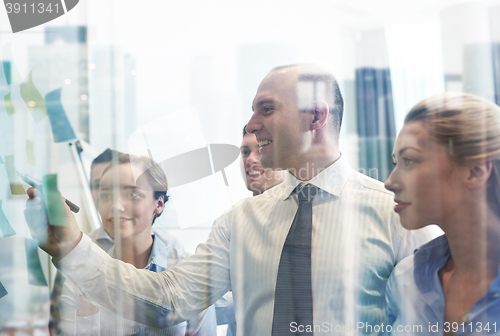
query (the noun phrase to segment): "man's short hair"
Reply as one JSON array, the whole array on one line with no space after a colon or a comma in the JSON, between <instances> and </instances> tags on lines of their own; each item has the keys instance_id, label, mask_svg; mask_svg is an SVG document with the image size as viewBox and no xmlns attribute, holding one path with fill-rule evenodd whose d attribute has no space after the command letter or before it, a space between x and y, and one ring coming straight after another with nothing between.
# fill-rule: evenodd
<instances>
[{"instance_id":1,"label":"man's short hair","mask_svg":"<svg viewBox=\"0 0 500 336\"><path fill-rule=\"evenodd\" d=\"M284 65L273 68L270 72L291 68L297 68L299 75L298 82L298 87L304 88L299 93L299 108L302 108L302 103L310 104L318 100L323 100L328 104L331 117L331 123L338 136L342 124L344 104L342 95L337 81L333 75L321 67L313 64L303 63L305 64L296 64ZM305 89L311 87L310 91Z\"/></svg>"},{"instance_id":2,"label":"man's short hair","mask_svg":"<svg viewBox=\"0 0 500 336\"><path fill-rule=\"evenodd\" d=\"M111 162L114 158L117 158L124 153L108 148L100 154L92 161L91 166L90 177L92 181L92 171L94 166L98 164Z\"/></svg>"},{"instance_id":3,"label":"man's short hair","mask_svg":"<svg viewBox=\"0 0 500 336\"><path fill-rule=\"evenodd\" d=\"M248 132L246 130L247 124L245 124L245 126L243 128L243 139L247 133L248 135Z\"/></svg>"},{"instance_id":4,"label":"man's short hair","mask_svg":"<svg viewBox=\"0 0 500 336\"><path fill-rule=\"evenodd\" d=\"M92 161L92 165L98 164L101 163L107 163L112 161L113 159L118 157L124 153L108 148L100 154Z\"/></svg>"}]
</instances>

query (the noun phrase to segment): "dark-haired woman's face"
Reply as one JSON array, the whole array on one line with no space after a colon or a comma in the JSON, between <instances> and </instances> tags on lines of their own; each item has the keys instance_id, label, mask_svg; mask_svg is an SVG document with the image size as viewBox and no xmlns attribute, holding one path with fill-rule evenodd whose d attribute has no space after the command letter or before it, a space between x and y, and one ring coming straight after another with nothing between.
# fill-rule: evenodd
<instances>
[{"instance_id":1,"label":"dark-haired woman's face","mask_svg":"<svg viewBox=\"0 0 500 336\"><path fill-rule=\"evenodd\" d=\"M463 169L449 158L446 147L438 143L431 138L425 125L421 122L410 122L404 126L397 138L393 153L395 168L385 183L386 188L394 192L396 205L395 210L400 216L401 224L407 229L417 229L430 224L442 224L452 217L460 203Z\"/></svg>"},{"instance_id":2,"label":"dark-haired woman's face","mask_svg":"<svg viewBox=\"0 0 500 336\"><path fill-rule=\"evenodd\" d=\"M133 169L137 170L135 175L139 175L140 171L131 164L120 164L118 167L117 195L116 197L113 188L113 169L109 169L102 177L100 184L99 195L99 211L105 230L109 233L112 238L115 238L115 210L117 211L120 222L120 234L121 238L144 239L151 235L151 225L155 214L160 213L164 208L163 199L155 200L151 190L144 190L138 187L134 179Z\"/></svg>"}]
</instances>

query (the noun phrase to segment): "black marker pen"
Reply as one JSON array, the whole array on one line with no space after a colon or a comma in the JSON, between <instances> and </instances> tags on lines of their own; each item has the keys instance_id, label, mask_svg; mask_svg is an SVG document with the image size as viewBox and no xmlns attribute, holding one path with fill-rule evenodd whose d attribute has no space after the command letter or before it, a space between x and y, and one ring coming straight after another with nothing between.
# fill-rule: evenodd
<instances>
[{"instance_id":1,"label":"black marker pen","mask_svg":"<svg viewBox=\"0 0 500 336\"><path fill-rule=\"evenodd\" d=\"M41 191L42 189L42 182L34 178L33 178L26 174L20 173L18 170L17 173L22 180L33 187ZM75 213L78 213L80 209L77 205L67 199L65 199L65 203L69 206L70 210Z\"/></svg>"}]
</instances>

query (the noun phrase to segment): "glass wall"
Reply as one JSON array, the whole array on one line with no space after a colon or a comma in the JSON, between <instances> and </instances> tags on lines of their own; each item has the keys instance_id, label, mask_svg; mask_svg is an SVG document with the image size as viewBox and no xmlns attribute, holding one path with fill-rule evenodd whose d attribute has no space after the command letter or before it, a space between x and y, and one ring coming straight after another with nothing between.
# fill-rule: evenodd
<instances>
[{"instance_id":1,"label":"glass wall","mask_svg":"<svg viewBox=\"0 0 500 336\"><path fill-rule=\"evenodd\" d=\"M500 2L486 1L465 3L452 0L397 2L385 0L367 1L358 0L293 2L287 1L181 1L79 0L74 7L65 2L65 13L45 23L14 33L8 13L14 9L6 5L0 9L0 141L0 303L0 335L45 335L49 333L50 305L57 272L46 253L37 248L24 217L28 185L19 175L26 174L41 181L47 189L56 190L81 208L75 216L83 232L88 233L101 227L101 218L92 198L91 161L108 148L149 158L159 163L167 174L169 199L161 216L155 220L152 230L191 253L209 236L214 220L241 199L252 196L242 175L240 150L243 128L252 115L252 101L260 82L272 68L280 65L306 62L322 65L337 77L345 102L344 118L340 139L340 150L354 169L381 181L386 179L392 168L392 146L408 110L420 100L444 91L466 91L499 103L499 77ZM183 162L197 169L178 168Z\"/></svg>"}]
</instances>

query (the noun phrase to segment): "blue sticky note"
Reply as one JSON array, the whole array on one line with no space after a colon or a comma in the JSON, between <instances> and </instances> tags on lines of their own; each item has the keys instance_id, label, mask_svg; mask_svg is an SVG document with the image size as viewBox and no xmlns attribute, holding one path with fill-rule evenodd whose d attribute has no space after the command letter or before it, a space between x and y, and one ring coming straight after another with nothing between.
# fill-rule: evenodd
<instances>
[{"instance_id":1,"label":"blue sticky note","mask_svg":"<svg viewBox=\"0 0 500 336\"><path fill-rule=\"evenodd\" d=\"M7 290L5 288L0 281L0 299L8 294Z\"/></svg>"},{"instance_id":2,"label":"blue sticky note","mask_svg":"<svg viewBox=\"0 0 500 336\"><path fill-rule=\"evenodd\" d=\"M9 237L15 235L16 233L11 226L8 221L2 209L2 200L0 200L0 230L2 233L4 238L5 237Z\"/></svg>"},{"instance_id":3,"label":"blue sticky note","mask_svg":"<svg viewBox=\"0 0 500 336\"><path fill-rule=\"evenodd\" d=\"M41 286L48 286L43 271L40 261L38 253L38 242L32 239L26 238L25 242L27 263L28 271L28 283L32 285Z\"/></svg>"},{"instance_id":4,"label":"blue sticky note","mask_svg":"<svg viewBox=\"0 0 500 336\"><path fill-rule=\"evenodd\" d=\"M52 129L53 136L56 143L68 141L76 139L76 136L63 108L60 98L62 89L58 89L48 93L45 97L45 104L50 121Z\"/></svg>"}]
</instances>

